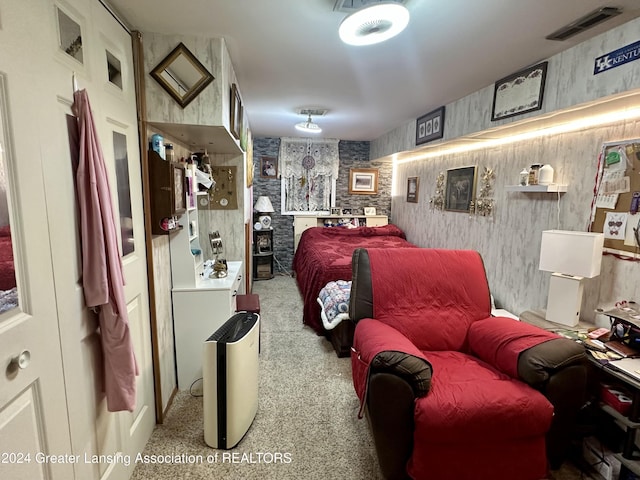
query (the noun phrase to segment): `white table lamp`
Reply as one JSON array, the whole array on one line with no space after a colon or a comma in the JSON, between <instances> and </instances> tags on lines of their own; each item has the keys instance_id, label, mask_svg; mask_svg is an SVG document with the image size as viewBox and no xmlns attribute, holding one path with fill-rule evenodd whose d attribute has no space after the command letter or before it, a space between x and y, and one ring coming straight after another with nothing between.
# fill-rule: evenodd
<instances>
[{"instance_id":1,"label":"white table lamp","mask_svg":"<svg viewBox=\"0 0 640 480\"><path fill-rule=\"evenodd\" d=\"M600 274L604 237L603 233L596 233L572 231L551 230L542 232L542 239L539 270L553 272L550 281L546 314L545 318L549 321L569 326L576 326L579 321L583 290L583 278L593 278Z\"/></svg>"},{"instance_id":2,"label":"white table lamp","mask_svg":"<svg viewBox=\"0 0 640 480\"><path fill-rule=\"evenodd\" d=\"M275 211L270 200L268 196L259 196L254 206L254 210L260 214L258 220L263 228L266 229L270 228L271 224L271 219L270 215L263 215L265 214L272 213Z\"/></svg>"}]
</instances>

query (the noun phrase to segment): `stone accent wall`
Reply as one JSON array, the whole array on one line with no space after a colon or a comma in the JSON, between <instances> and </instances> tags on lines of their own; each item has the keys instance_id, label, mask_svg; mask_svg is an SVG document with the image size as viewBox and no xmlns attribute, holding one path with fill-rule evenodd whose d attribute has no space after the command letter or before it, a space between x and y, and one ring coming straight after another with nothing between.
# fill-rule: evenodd
<instances>
[{"instance_id":1,"label":"stone accent wall","mask_svg":"<svg viewBox=\"0 0 640 480\"><path fill-rule=\"evenodd\" d=\"M253 185L253 204L261 194L268 196L274 208L275 212L271 215L272 219L274 255L274 273L290 273L293 257L293 217L281 215L281 184L280 179L260 177L260 160L261 156L278 157L280 144L280 138L255 138L253 145L254 180ZM256 222L254 213L254 224Z\"/></svg>"},{"instance_id":2,"label":"stone accent wall","mask_svg":"<svg viewBox=\"0 0 640 480\"><path fill-rule=\"evenodd\" d=\"M356 209L362 214L364 207L376 207L376 214L389 215L391 208L392 163L383 161L369 162L369 141L339 141L339 175L336 187L336 207ZM280 144L280 138L255 138L253 146L254 179L253 188L254 204L259 195L268 195L276 211L272 216L272 221L274 244L274 273L291 273L294 252L293 233L293 215L280 215L281 207L281 183L279 179L264 178L260 176L260 156L278 157ZM378 195L352 195L348 193L349 174L351 168L379 168L378 189Z\"/></svg>"}]
</instances>

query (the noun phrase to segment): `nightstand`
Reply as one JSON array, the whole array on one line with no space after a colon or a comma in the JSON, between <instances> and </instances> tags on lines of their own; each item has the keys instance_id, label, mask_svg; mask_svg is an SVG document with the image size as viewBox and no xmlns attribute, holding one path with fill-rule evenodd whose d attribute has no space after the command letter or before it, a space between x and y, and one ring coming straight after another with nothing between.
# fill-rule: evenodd
<instances>
[{"instance_id":1,"label":"nightstand","mask_svg":"<svg viewBox=\"0 0 640 480\"><path fill-rule=\"evenodd\" d=\"M266 228L268 229L254 230L253 235L253 280L266 280L274 277L273 262L274 258L273 247L273 228Z\"/></svg>"},{"instance_id":2,"label":"nightstand","mask_svg":"<svg viewBox=\"0 0 640 480\"><path fill-rule=\"evenodd\" d=\"M553 322L546 320L544 310L530 310L521 313L519 317L521 321L537 326L545 330L554 332L563 331L582 331L586 332L589 328L593 328L595 326L584 322L580 322L575 326L569 326Z\"/></svg>"}]
</instances>

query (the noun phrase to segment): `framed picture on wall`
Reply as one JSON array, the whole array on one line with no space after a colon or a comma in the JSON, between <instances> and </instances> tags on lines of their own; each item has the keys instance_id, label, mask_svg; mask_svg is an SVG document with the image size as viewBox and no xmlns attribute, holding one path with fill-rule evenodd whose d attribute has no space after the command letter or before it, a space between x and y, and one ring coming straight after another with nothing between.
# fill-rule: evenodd
<instances>
[{"instance_id":1,"label":"framed picture on wall","mask_svg":"<svg viewBox=\"0 0 640 480\"><path fill-rule=\"evenodd\" d=\"M495 83L493 104L491 121L495 121L501 119L541 109L542 105L548 62L543 62L504 78Z\"/></svg>"},{"instance_id":2,"label":"framed picture on wall","mask_svg":"<svg viewBox=\"0 0 640 480\"><path fill-rule=\"evenodd\" d=\"M443 106L418 118L416 122L416 145L418 145L438 139L443 138L443 132L445 107Z\"/></svg>"},{"instance_id":3,"label":"framed picture on wall","mask_svg":"<svg viewBox=\"0 0 640 480\"><path fill-rule=\"evenodd\" d=\"M260 158L260 173L261 177L266 178L277 178L277 157L270 157L264 156Z\"/></svg>"},{"instance_id":4,"label":"framed picture on wall","mask_svg":"<svg viewBox=\"0 0 640 480\"><path fill-rule=\"evenodd\" d=\"M378 194L378 178L379 170L372 168L351 168L349 178L349 194Z\"/></svg>"},{"instance_id":5,"label":"framed picture on wall","mask_svg":"<svg viewBox=\"0 0 640 480\"><path fill-rule=\"evenodd\" d=\"M406 201L412 203L418 203L419 183L419 177L409 177L407 181L407 190Z\"/></svg>"},{"instance_id":6,"label":"framed picture on wall","mask_svg":"<svg viewBox=\"0 0 640 480\"><path fill-rule=\"evenodd\" d=\"M465 167L447 170L445 193L445 210L461 212L469 212L472 201L475 195L476 171L476 166Z\"/></svg>"},{"instance_id":7,"label":"framed picture on wall","mask_svg":"<svg viewBox=\"0 0 640 480\"><path fill-rule=\"evenodd\" d=\"M231 87L230 98L230 131L236 139L240 139L242 134L243 108L239 91L236 84L234 82Z\"/></svg>"}]
</instances>

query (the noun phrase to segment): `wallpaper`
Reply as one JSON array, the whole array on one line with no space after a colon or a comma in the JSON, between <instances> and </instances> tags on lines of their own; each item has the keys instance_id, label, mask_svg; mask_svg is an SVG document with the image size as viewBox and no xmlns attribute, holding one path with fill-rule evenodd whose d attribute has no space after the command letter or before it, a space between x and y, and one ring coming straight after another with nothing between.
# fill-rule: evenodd
<instances>
[{"instance_id":1,"label":"wallpaper","mask_svg":"<svg viewBox=\"0 0 640 480\"><path fill-rule=\"evenodd\" d=\"M640 137L640 122L628 123L605 128L596 128L575 133L543 138L504 147L464 154L450 155L431 160L398 165L392 200L392 215L396 224L406 232L408 240L423 247L440 248L472 249L480 252L483 257L491 290L498 305L516 314L525 310L545 308L550 274L538 270L541 232L548 229L587 230L597 163L597 157L603 142ZM471 216L467 213L435 210L430 207L429 200L435 193L437 175L446 169L477 165L479 173L485 167L493 168L496 175L494 186L495 211L492 217ZM594 320L593 310L601 305L612 304L621 299L640 299L640 286L629 279L640 274L640 263L627 262L605 255L601 275L593 279L586 279L583 312L583 318ZM519 171L533 163L549 163L555 168L555 183L568 184L568 191L562 194L550 193L508 192L504 186L517 184ZM419 176L419 203L406 203L407 177Z\"/></svg>"},{"instance_id":2,"label":"wallpaper","mask_svg":"<svg viewBox=\"0 0 640 480\"><path fill-rule=\"evenodd\" d=\"M473 249L482 253L491 290L498 306L517 314L527 310L545 309L550 273L538 270L541 232L548 229L587 230L598 156L602 143L640 138L640 122L628 121L608 126L586 129L577 132L541 138L463 154L459 153L397 165L393 186L392 215L395 223L406 231L409 240L423 247ZM445 118L445 140L505 123L553 111L640 87L640 61L633 62L593 76L594 58L638 40L640 18L550 58L543 110L499 122L490 122L493 85L472 94L447 106ZM464 213L432 210L428 201L435 193L437 175L445 170L477 164L479 172L486 166L495 170L494 198L497 205L492 217L477 217ZM640 263L604 255L601 276L586 280L581 317L588 321L604 321L594 311L597 307L610 308L618 300L640 300ZM555 170L555 183L568 184L568 191L564 194L507 192L505 186L518 184L518 172L534 163L550 164ZM415 148L415 120L371 142L372 158ZM419 203L406 203L407 177L419 176Z\"/></svg>"}]
</instances>

